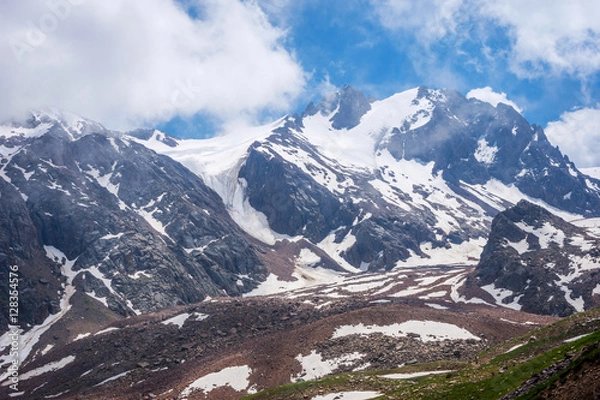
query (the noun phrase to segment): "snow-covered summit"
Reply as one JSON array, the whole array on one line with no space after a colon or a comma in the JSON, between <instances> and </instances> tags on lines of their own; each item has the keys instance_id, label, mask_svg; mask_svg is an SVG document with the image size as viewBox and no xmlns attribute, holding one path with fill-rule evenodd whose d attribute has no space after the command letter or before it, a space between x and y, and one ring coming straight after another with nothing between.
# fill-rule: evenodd
<instances>
[{"instance_id":1,"label":"snow-covered summit","mask_svg":"<svg viewBox=\"0 0 600 400\"><path fill-rule=\"evenodd\" d=\"M273 245L284 240L295 242L305 240L317 247L309 249L317 265L326 265L326 259L349 271L451 262L468 263L478 259L494 215L524 199L548 208L569 220L600 213L599 183L583 176L558 150L550 145L541 129L531 125L510 106L500 103L495 106L475 99L468 99L458 92L417 87L377 101L369 100L358 90L345 85L340 91L307 108L300 116L289 116L265 126L237 130L221 136L203 140L177 140L176 146L164 144L164 134L156 131L143 143L158 152L172 157L197 174L221 196L231 216L246 232L265 243Z\"/></svg>"},{"instance_id":2,"label":"snow-covered summit","mask_svg":"<svg viewBox=\"0 0 600 400\"><path fill-rule=\"evenodd\" d=\"M0 139L11 142L29 139L42 136L50 132L59 135L64 136L70 140L75 140L89 134L98 133L108 136L114 136L119 135L115 132L109 131L101 124L95 121L85 118L73 113L56 108L46 108L41 110L32 111L28 118L23 121L13 121L0 123Z\"/></svg>"}]
</instances>

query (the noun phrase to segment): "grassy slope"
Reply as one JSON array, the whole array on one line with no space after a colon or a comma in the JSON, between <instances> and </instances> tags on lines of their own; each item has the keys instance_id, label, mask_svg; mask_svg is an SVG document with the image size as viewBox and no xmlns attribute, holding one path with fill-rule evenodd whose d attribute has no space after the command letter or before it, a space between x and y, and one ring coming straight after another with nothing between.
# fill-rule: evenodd
<instances>
[{"instance_id":1,"label":"grassy slope","mask_svg":"<svg viewBox=\"0 0 600 400\"><path fill-rule=\"evenodd\" d=\"M548 326L532 330L527 334L491 348L480 354L477 363L441 362L407 366L391 371L367 371L335 375L308 382L293 383L261 392L244 398L248 400L309 399L318 394L355 390L374 390L383 394L377 399L497 399L514 392L529 380L528 386L513 398L524 399L535 398L542 391L553 383L565 379L569 372L580 368L583 364L600 356L600 308L568 317ZM453 372L406 380L392 380L380 377L387 373L405 373L434 370L453 370ZM572 342L564 341L581 335L588 335ZM509 352L514 346L523 345Z\"/></svg>"}]
</instances>

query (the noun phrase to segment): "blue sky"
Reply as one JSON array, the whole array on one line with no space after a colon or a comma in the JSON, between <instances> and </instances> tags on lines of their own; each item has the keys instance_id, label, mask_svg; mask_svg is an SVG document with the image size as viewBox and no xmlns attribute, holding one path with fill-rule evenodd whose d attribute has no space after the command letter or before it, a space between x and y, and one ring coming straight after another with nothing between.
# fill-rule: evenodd
<instances>
[{"instance_id":1,"label":"blue sky","mask_svg":"<svg viewBox=\"0 0 600 400\"><path fill-rule=\"evenodd\" d=\"M532 59L520 66L525 71L517 71L510 65L514 55L515 27L509 24L501 24L496 16L479 15L474 12L476 2L462 2L462 8L457 8L456 13L464 13L461 21L458 16L448 15L455 20L428 27L421 19L443 19L443 15L436 14L435 7L445 1L360 1L314 1L280 2L279 14L288 12L283 18L272 12L271 20L289 30L284 45L293 52L304 69L312 74L308 85L315 87L325 80L338 87L347 83L357 87L378 98L386 97L398 91L422 85L438 88L455 89L465 94L473 88L489 86L499 92L504 92L524 109L525 116L533 122L544 126L550 121L557 120L562 112L578 107L594 106L600 99L600 71L597 67L589 75L565 70L552 71L554 65L542 59L534 67ZM397 25L383 21L378 12L387 13L386 6L390 9L407 7L398 16ZM595 30L595 51L600 51L600 20L592 25ZM438 29L446 30L445 35L430 33ZM402 19L416 20L418 24L404 23ZM432 5L419 10L418 3ZM584 3L591 7L600 8L590 1ZM448 26L456 24L451 30Z\"/></svg>"},{"instance_id":2,"label":"blue sky","mask_svg":"<svg viewBox=\"0 0 600 400\"><path fill-rule=\"evenodd\" d=\"M549 138L581 166L600 166L600 62L600 4L595 0L314 0L52 0L22 0L18 2L0 2L0 93L0 119L10 119L32 110L54 105L96 120L113 129L125 130L140 126L157 127L177 136L204 137L225 132L233 126L258 124L303 109L307 103L347 83L360 89L378 99L418 85L455 89L464 94L478 88L479 97L514 102L529 121L545 127Z\"/></svg>"},{"instance_id":3,"label":"blue sky","mask_svg":"<svg viewBox=\"0 0 600 400\"><path fill-rule=\"evenodd\" d=\"M529 24L527 16L542 12L550 2L505 2L510 10L481 9L488 3L473 1L284 1L263 1L258 3L273 25L286 31L283 44L307 73L306 89L289 110L298 113L307 102L316 98L326 90L350 84L377 98L384 98L396 92L421 85L437 88L450 88L466 94L476 88L490 87L494 92L503 93L520 107L524 116L531 122L545 127L553 121L560 121L562 113L585 109L596 110L600 101L600 69L596 59L590 66L580 60L586 48L597 56L600 51L600 21L583 16L582 11L597 17L599 5L591 1L576 2L556 1L557 5L540 18L545 27L537 38L519 24ZM187 122L178 119L161 127L174 133L194 131L200 122L210 131L218 128L218 124L206 124L206 117L200 117ZM561 27L569 14L572 20L581 19L579 28ZM574 152L569 140L553 140ZM584 165L596 164L591 155ZM554 43L557 49L543 47Z\"/></svg>"}]
</instances>

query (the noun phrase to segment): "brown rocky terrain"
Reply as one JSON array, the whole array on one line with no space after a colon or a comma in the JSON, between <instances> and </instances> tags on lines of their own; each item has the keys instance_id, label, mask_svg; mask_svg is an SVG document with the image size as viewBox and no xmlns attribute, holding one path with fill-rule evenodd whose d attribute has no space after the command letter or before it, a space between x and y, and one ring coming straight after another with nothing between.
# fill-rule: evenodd
<instances>
[{"instance_id":1,"label":"brown rocky terrain","mask_svg":"<svg viewBox=\"0 0 600 400\"><path fill-rule=\"evenodd\" d=\"M387 303L373 302L367 298L350 298L331 300L320 308L316 297L311 304L306 299L258 298L218 299L191 306L176 308L114 322L106 332L88 336L52 350L43 356L40 352L20 370L22 376L39 371L21 382L19 388L23 392L22 399L56 398L63 399L172 399L177 398L226 400L239 398L246 393L313 376L317 373L299 360L312 354L320 355L320 365L329 364L331 373L368 368L394 368L402 364L439 360L472 360L476 354L488 347L528 331L533 327L547 324L557 319L475 304L449 304L447 310L432 309L419 299L395 299ZM447 339L430 337L428 341L414 333L399 337L378 333L367 335L356 334L332 338L337 328L350 325L387 326L408 321L432 321L454 325L465 330L481 340ZM219 385L209 392L193 391L187 396L180 396L181 392L198 378L239 366L247 366L250 372L245 389L237 390L226 385ZM74 360L52 372L39 373L42 369L73 355ZM165 324L165 320L184 313L190 314L181 327L174 323Z\"/></svg>"}]
</instances>

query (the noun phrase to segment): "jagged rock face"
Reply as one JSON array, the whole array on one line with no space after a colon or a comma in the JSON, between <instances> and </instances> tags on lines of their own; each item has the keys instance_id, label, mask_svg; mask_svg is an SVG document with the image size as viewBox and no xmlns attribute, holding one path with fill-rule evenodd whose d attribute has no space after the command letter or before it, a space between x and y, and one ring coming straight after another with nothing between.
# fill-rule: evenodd
<instances>
[{"instance_id":1,"label":"jagged rock face","mask_svg":"<svg viewBox=\"0 0 600 400\"><path fill-rule=\"evenodd\" d=\"M525 201L521 201L516 206L497 215L492 224L492 230L477 267L476 278L477 284L492 294L495 301L501 304L509 304L524 311L541 314L565 316L577 311L597 307L600 303L596 289L600 283L600 238L592 232L567 222L544 209Z\"/></svg>"},{"instance_id":2,"label":"jagged rock face","mask_svg":"<svg viewBox=\"0 0 600 400\"><path fill-rule=\"evenodd\" d=\"M330 131L360 129L361 117L368 121L371 104L355 89L344 87L340 92L316 105L309 105L301 117L291 118L269 138L253 145L238 176L244 179L250 204L265 214L273 231L293 236L303 235L314 243L321 242L329 232L336 232L335 243L341 243L349 232L356 242L340 253L354 268L368 264L370 269L390 268L414 255L429 257L421 248L421 243L430 243L433 249L464 242L486 234L489 222L484 219L473 225L471 218L479 213L470 201L483 208L488 216L493 216L511 203L490 204L464 191L466 185L484 185L492 179L506 185L515 185L526 195L539 198L551 205L586 216L597 215L600 209L597 182L591 181L578 172L573 164L548 142L541 128L529 125L525 119L511 107L501 104L496 107L474 99L469 100L454 91L434 91L421 86L409 106L413 108L410 114L400 108L396 113L404 119L391 118L383 124L383 131L368 132L375 140L371 151L378 167L375 171L348 169L335 160L328 159L319 147L311 143L311 117L322 115L331 123ZM424 182L414 182L410 191L399 188L396 171L389 167L390 160L377 161L387 150L397 162L411 161L422 165L432 163L431 176L441 175L460 205L461 213L456 213L443 202L432 204L432 208L410 205L410 210L394 207L382 200L381 192L371 187L373 181L380 180L387 184L401 202L409 203L419 196L426 202L436 188ZM460 229L440 229L445 222L439 211L450 215L460 225ZM338 183L351 180L354 185L338 185L338 192L322 188L331 184L333 178ZM341 209L353 217L337 218L336 211ZM362 202L346 201L353 198L362 198Z\"/></svg>"},{"instance_id":3,"label":"jagged rock face","mask_svg":"<svg viewBox=\"0 0 600 400\"><path fill-rule=\"evenodd\" d=\"M501 103L496 107L474 99L468 99L453 91L432 91L421 87L415 102L430 101L434 106L428 123L409 131L410 125L407 121L395 129L389 140L388 149L396 159L415 159L426 162L434 161L434 172L441 171L446 181L457 185L460 181L472 184L482 184L493 178L507 184L515 184L524 194L544 200L548 204L567 211L587 216L597 216L600 212L600 200L597 180L589 184L595 191L590 191L585 176L578 171L573 163L550 144L541 128L530 124L511 107Z\"/></svg>"},{"instance_id":4,"label":"jagged rock face","mask_svg":"<svg viewBox=\"0 0 600 400\"><path fill-rule=\"evenodd\" d=\"M372 108L362 92L346 85L341 90L339 96L339 103L338 110L331 119L332 127L336 129L350 129L358 125L362 116Z\"/></svg>"},{"instance_id":5,"label":"jagged rock face","mask_svg":"<svg viewBox=\"0 0 600 400\"><path fill-rule=\"evenodd\" d=\"M81 273L77 288L106 303L110 309L123 315L201 301L208 296L215 296L223 294L238 295L253 288L266 277L266 271L254 248L229 216L220 198L195 175L172 159L157 154L131 139L105 134L87 134L76 138L55 123L43 135L20 138L10 154L3 158L2 179L0 248L4 250L1 258L2 264L16 263L23 268L34 259L39 270L27 277L32 283L49 273L55 279L43 278L42 288L53 287L55 294L61 277L59 267L46 256L45 246L57 249L64 254L65 259L73 262L72 275ZM46 295L45 306L56 312L57 295ZM32 286L32 297L44 295L39 284L25 284ZM27 302L27 292L23 291L22 299Z\"/></svg>"},{"instance_id":6,"label":"jagged rock face","mask_svg":"<svg viewBox=\"0 0 600 400\"><path fill-rule=\"evenodd\" d=\"M333 114L330 118L331 125L335 129L350 129L358 125L362 116L372 108L364 93L348 85L344 85L340 91L325 99L316 106L312 103L308 105L302 116L310 116L319 113L326 115Z\"/></svg>"},{"instance_id":7,"label":"jagged rock face","mask_svg":"<svg viewBox=\"0 0 600 400\"><path fill-rule=\"evenodd\" d=\"M247 182L247 193L250 204L257 210L265 214L271 228L276 232L292 236L302 235L315 243L322 241L332 231L340 226L350 224L354 218L354 207L350 204L345 204L341 202L330 192L321 186L313 184L313 180L296 166L285 162L276 154L268 155L262 152L251 150L245 163L238 176Z\"/></svg>"},{"instance_id":8,"label":"jagged rock face","mask_svg":"<svg viewBox=\"0 0 600 400\"><path fill-rule=\"evenodd\" d=\"M19 325L13 321L9 321L8 317L9 303L9 291L13 289L9 285L9 272L16 268L11 278L15 276L19 278L18 286L14 288L18 293L20 305L17 317L19 324L39 324L51 313L57 313L59 306L59 294L62 280L59 266L47 258L41 245L34 225L23 199L14 187L0 178L0 276L6 284L0 286L0 305L3 311L0 315L0 326L5 328L8 324Z\"/></svg>"}]
</instances>

